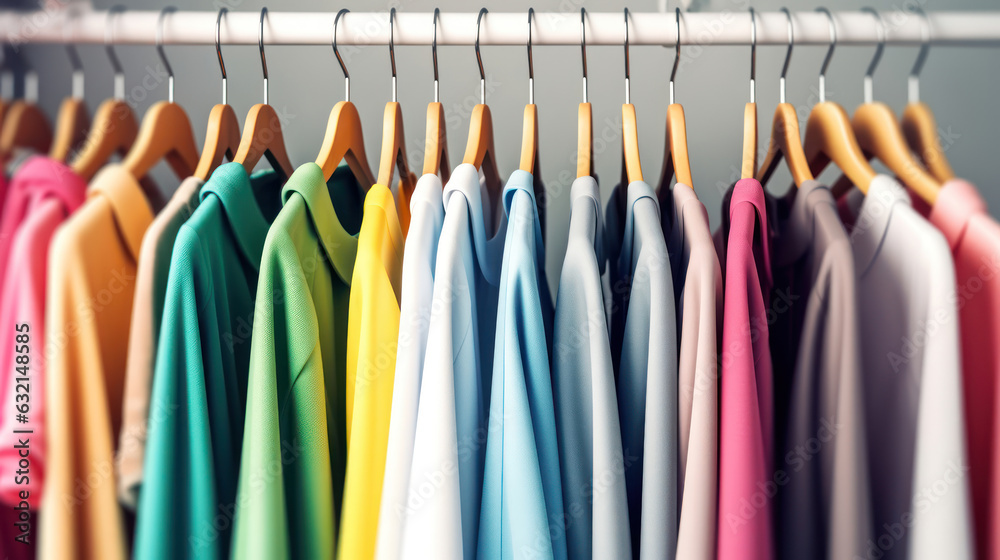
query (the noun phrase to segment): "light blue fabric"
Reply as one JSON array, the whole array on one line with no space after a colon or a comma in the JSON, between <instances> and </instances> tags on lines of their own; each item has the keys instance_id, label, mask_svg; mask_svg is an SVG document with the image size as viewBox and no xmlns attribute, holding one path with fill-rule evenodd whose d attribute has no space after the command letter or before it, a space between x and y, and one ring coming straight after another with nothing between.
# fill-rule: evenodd
<instances>
[{"instance_id":1,"label":"light blue fabric","mask_svg":"<svg viewBox=\"0 0 1000 560\"><path fill-rule=\"evenodd\" d=\"M565 529L555 420L547 341L551 340L552 305L544 273L544 251L531 174L518 170L511 175L504 192L504 204L508 220L501 275L494 353L492 398L490 409L478 550L480 560L534 558L566 559Z\"/></svg>"},{"instance_id":2,"label":"light blue fabric","mask_svg":"<svg viewBox=\"0 0 1000 560\"><path fill-rule=\"evenodd\" d=\"M621 434L602 277L605 268L603 223L599 189L595 178L586 176L574 180L571 192L571 211L568 240L556 304L552 355L553 385L566 525L567 550L570 558L632 558Z\"/></svg>"},{"instance_id":3,"label":"light blue fabric","mask_svg":"<svg viewBox=\"0 0 1000 560\"><path fill-rule=\"evenodd\" d=\"M612 348L619 351L618 395L629 511L634 558L673 558L676 553L678 525L678 340L671 267L662 230L657 196L648 184L636 180L627 186L627 207L620 208L619 185L609 200L607 240L612 272L612 289L616 297Z\"/></svg>"}]
</instances>

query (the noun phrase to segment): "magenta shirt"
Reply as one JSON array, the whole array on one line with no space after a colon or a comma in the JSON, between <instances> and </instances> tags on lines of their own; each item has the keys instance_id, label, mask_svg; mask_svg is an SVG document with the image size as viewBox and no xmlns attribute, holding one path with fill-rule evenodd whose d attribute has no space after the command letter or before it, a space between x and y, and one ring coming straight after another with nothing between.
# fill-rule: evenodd
<instances>
[{"instance_id":1,"label":"magenta shirt","mask_svg":"<svg viewBox=\"0 0 1000 560\"><path fill-rule=\"evenodd\" d=\"M61 162L35 156L21 167L12 182L1 228L8 237L4 239L6 262L0 292L0 363L9 365L0 369L0 406L6 412L0 415L0 471L11 475L0 478L0 501L15 506L19 501L19 491L26 488L30 491L29 507L36 508L40 502L42 485L45 470L44 393L43 361L44 355L44 311L49 244L58 226L85 200L86 182ZM17 376L14 365L17 354L15 348L18 324L28 324L30 406L27 423L18 423L15 416ZM30 445L31 462L30 482L26 485L17 485L13 474L17 469L19 457L15 446L19 436L13 430L32 430ZM20 217L18 227L11 227L7 218Z\"/></svg>"},{"instance_id":2,"label":"magenta shirt","mask_svg":"<svg viewBox=\"0 0 1000 560\"><path fill-rule=\"evenodd\" d=\"M772 372L767 322L771 276L767 216L763 189L756 179L741 179L732 190L728 216L717 236L720 255L724 255L724 313L721 358L721 381L719 471L718 556L721 560L769 559L773 557L772 516L774 495L782 483L776 482L773 467L773 405Z\"/></svg>"}]
</instances>

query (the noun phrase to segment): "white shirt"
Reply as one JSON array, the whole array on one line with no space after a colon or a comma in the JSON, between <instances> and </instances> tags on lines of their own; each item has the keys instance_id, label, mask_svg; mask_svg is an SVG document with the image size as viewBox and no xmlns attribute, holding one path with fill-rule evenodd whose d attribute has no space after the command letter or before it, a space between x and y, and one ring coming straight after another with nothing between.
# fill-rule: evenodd
<instances>
[{"instance_id":1,"label":"white shirt","mask_svg":"<svg viewBox=\"0 0 1000 560\"><path fill-rule=\"evenodd\" d=\"M875 533L868 550L855 551L862 558L904 559L973 558L973 547L960 378L960 355L954 267L946 239L911 207L908 194L892 177L879 175L872 181L850 235L858 277L858 291L866 417Z\"/></svg>"},{"instance_id":2,"label":"white shirt","mask_svg":"<svg viewBox=\"0 0 1000 560\"><path fill-rule=\"evenodd\" d=\"M410 200L411 219L404 251L401 282L400 324L385 468L376 546L376 559L391 560L399 558L404 517L400 513L405 512L416 426L418 398L431 313L434 279L434 268L444 213L441 179L435 174L425 174L418 180Z\"/></svg>"}]
</instances>

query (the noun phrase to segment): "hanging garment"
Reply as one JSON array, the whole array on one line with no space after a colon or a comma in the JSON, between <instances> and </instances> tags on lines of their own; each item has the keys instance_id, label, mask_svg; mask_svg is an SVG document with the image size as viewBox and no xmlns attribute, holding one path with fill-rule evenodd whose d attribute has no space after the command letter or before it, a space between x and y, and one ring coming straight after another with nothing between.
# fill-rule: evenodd
<instances>
[{"instance_id":1,"label":"hanging garment","mask_svg":"<svg viewBox=\"0 0 1000 560\"><path fill-rule=\"evenodd\" d=\"M678 384L679 438L678 478L680 511L676 558L709 560L715 558L718 484L718 348L722 326L723 288L720 264L712 238L706 209L688 185L676 183L671 190L672 198L669 211L664 212L665 231L671 262L680 335Z\"/></svg>"},{"instance_id":2,"label":"hanging garment","mask_svg":"<svg viewBox=\"0 0 1000 560\"><path fill-rule=\"evenodd\" d=\"M347 334L349 291L357 247L356 233L360 227L363 194L348 166L339 166L327 183L319 166L311 162L297 168L282 189L283 206L267 234L262 254L253 324L245 420L233 536L233 559L331 558L335 553L337 516L341 503L346 449L344 432Z\"/></svg>"},{"instance_id":3,"label":"hanging garment","mask_svg":"<svg viewBox=\"0 0 1000 560\"><path fill-rule=\"evenodd\" d=\"M677 481L678 447L677 337L675 305L671 268L661 224L658 201L652 188L644 182L634 181L627 186L628 200L626 208L618 208L620 184L613 192L608 207L609 223L608 234L609 260L613 265L612 290L621 297L615 309L621 338L611 347L620 349L617 395L621 425L633 558L673 557L676 553L677 536L678 486ZM625 215L624 227L611 217Z\"/></svg>"},{"instance_id":4,"label":"hanging garment","mask_svg":"<svg viewBox=\"0 0 1000 560\"><path fill-rule=\"evenodd\" d=\"M172 254L165 295L150 405L148 459L145 465L146 478L138 511L134 552L136 558L228 558L232 524L220 525L213 520L235 500L243 431L254 307L261 255L269 226L281 208L281 176L272 170L249 178L242 163L226 163L216 169L201 190L199 207L179 229Z\"/></svg>"},{"instance_id":5,"label":"hanging garment","mask_svg":"<svg viewBox=\"0 0 1000 560\"><path fill-rule=\"evenodd\" d=\"M850 241L838 215L835 201L826 187L810 179L776 202L775 235L772 248L773 277L772 310L769 333L775 380L777 440L777 471L787 474L787 483L777 491L777 518L778 552L780 558L851 558L863 551L871 537L871 511L862 387L864 375L862 368L855 265Z\"/></svg>"},{"instance_id":6,"label":"hanging garment","mask_svg":"<svg viewBox=\"0 0 1000 560\"><path fill-rule=\"evenodd\" d=\"M974 517L976 556L983 560L1000 558L1000 435L1000 385L997 381L1000 363L1000 288L995 281L1000 270L1000 225L988 214L986 205L974 186L960 179L954 179L944 184L932 209L924 213L945 237L954 258L957 286L956 302L959 314L966 447L969 457L969 477Z\"/></svg>"},{"instance_id":7,"label":"hanging garment","mask_svg":"<svg viewBox=\"0 0 1000 560\"><path fill-rule=\"evenodd\" d=\"M44 377L45 327L45 290L48 268L47 258L48 250L57 229L85 200L87 183L61 162L38 156L22 166L12 185L11 193L25 209L17 228L6 231L11 235L8 246L9 256L0 291L0 330L4 337L0 346L0 357L7 366L0 370L0 402L8 413L0 414L0 442L0 472L7 473L0 481L0 502L17 507L23 500L33 510L40 506L46 469L45 381ZM19 485L16 475L21 452L19 430L30 430L30 475ZM30 409L26 422L20 422L14 413L27 395ZM21 491L28 491L27 499L22 499ZM22 369L20 355L27 361Z\"/></svg>"},{"instance_id":8,"label":"hanging garment","mask_svg":"<svg viewBox=\"0 0 1000 560\"><path fill-rule=\"evenodd\" d=\"M599 189L594 177L586 176L575 180L571 189L571 211L566 254L561 274L553 328L552 380L561 473L567 553L569 558L632 558L625 478L626 467L622 447L621 434L602 278L606 265L604 232Z\"/></svg>"},{"instance_id":9,"label":"hanging garment","mask_svg":"<svg viewBox=\"0 0 1000 560\"><path fill-rule=\"evenodd\" d=\"M400 558L402 533L408 499L408 490L413 454L419 396L429 326L431 320L434 283L434 269L444 212L441 178L434 174L425 174L418 181L410 200L411 220L402 262L400 319L385 467L376 546L376 558L391 560Z\"/></svg>"},{"instance_id":10,"label":"hanging garment","mask_svg":"<svg viewBox=\"0 0 1000 560\"><path fill-rule=\"evenodd\" d=\"M99 558L103 560L123 559L128 557L125 524L117 498L114 465L115 446L120 428L128 332L136 267L142 237L154 215L137 181L120 165L110 165L101 170L88 187L88 201L59 228L50 244L45 327L46 358L45 383L47 446L47 474L38 530L40 559L65 560Z\"/></svg>"},{"instance_id":11,"label":"hanging garment","mask_svg":"<svg viewBox=\"0 0 1000 560\"><path fill-rule=\"evenodd\" d=\"M559 461L549 359L553 309L544 270L544 250L531 173L516 169L510 176L504 190L503 201L508 223L505 240L498 301L491 396L477 558L484 560L532 557L563 560L567 558Z\"/></svg>"},{"instance_id":12,"label":"hanging garment","mask_svg":"<svg viewBox=\"0 0 1000 560\"><path fill-rule=\"evenodd\" d=\"M386 455L400 314L399 302L404 236L397 213L393 194L386 186L375 184L365 198L365 215L358 241L358 254L351 283L347 354L347 430L348 456L345 479L343 512L340 521L338 557L344 560L374 557Z\"/></svg>"},{"instance_id":13,"label":"hanging garment","mask_svg":"<svg viewBox=\"0 0 1000 560\"><path fill-rule=\"evenodd\" d=\"M419 559L432 550L437 558L475 560L477 551L489 404L489 389L493 360L498 291L507 223L505 214L492 207L486 188L475 166L462 163L455 168L443 192L445 210L435 266L434 288L420 390L406 507L403 513L401 558Z\"/></svg>"},{"instance_id":14,"label":"hanging garment","mask_svg":"<svg viewBox=\"0 0 1000 560\"><path fill-rule=\"evenodd\" d=\"M146 449L151 396L159 330L162 317L172 250L178 230L198 206L203 181L195 177L189 177L182 182L162 211L156 216L144 235L139 254L132 314L128 343L122 423L116 460L119 499L123 505L133 510L137 507L139 491L143 478L143 463ZM164 419L168 411L156 410L156 419Z\"/></svg>"},{"instance_id":15,"label":"hanging garment","mask_svg":"<svg viewBox=\"0 0 1000 560\"><path fill-rule=\"evenodd\" d=\"M773 499L778 483L774 478L773 461L773 423L772 374L768 327L769 293L772 284L769 229L763 189L756 179L740 179L728 193L723 203L723 224L716 236L716 244L725 272L725 306L722 349L720 356L722 371L720 398L718 553L721 560L740 559L767 559L773 557L772 517Z\"/></svg>"},{"instance_id":16,"label":"hanging garment","mask_svg":"<svg viewBox=\"0 0 1000 560\"><path fill-rule=\"evenodd\" d=\"M968 469L963 432L957 309L955 303L955 271L945 238L913 210L905 190L892 178L881 174L874 179L862 201L854 190L840 208L848 223L854 224L850 233L858 278L859 314L870 478L873 502L873 535L862 555L880 554L886 559L971 558L973 553L971 508L968 490Z\"/></svg>"}]
</instances>

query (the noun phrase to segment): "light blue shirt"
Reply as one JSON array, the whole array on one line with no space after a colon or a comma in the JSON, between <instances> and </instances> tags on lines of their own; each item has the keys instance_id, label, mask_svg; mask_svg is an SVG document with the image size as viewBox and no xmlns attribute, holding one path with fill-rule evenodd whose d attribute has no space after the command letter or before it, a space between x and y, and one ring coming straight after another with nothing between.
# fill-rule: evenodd
<instances>
[{"instance_id":1,"label":"light blue shirt","mask_svg":"<svg viewBox=\"0 0 1000 560\"><path fill-rule=\"evenodd\" d=\"M566 524L567 551L570 558L632 558L621 433L602 277L605 267L603 222L598 184L594 178L586 176L574 180L571 192L571 210L567 248L561 275L555 313L552 356L553 386Z\"/></svg>"},{"instance_id":2,"label":"light blue shirt","mask_svg":"<svg viewBox=\"0 0 1000 560\"><path fill-rule=\"evenodd\" d=\"M504 204L508 219L498 302L492 390L479 537L479 559L544 558L567 559L556 429L547 341L551 340L552 305L544 273L544 251L531 174L519 169L511 175L504 192Z\"/></svg>"}]
</instances>

